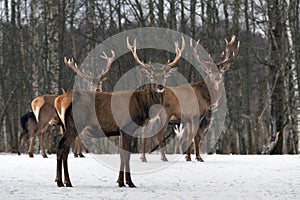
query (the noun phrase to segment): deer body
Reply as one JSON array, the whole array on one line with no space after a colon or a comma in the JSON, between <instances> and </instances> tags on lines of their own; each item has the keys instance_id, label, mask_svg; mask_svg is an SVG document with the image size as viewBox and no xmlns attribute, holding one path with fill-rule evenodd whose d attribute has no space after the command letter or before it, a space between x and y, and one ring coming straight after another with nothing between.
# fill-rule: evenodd
<instances>
[{"instance_id":1,"label":"deer body","mask_svg":"<svg viewBox=\"0 0 300 200\"><path fill-rule=\"evenodd\" d=\"M34 133L37 128L37 122L33 112L28 112L21 117L21 121L22 131L20 134L18 144L18 155L22 154L21 153L21 150L22 142L24 138L25 137L27 141L27 145L29 149L30 144L29 142L30 136L34 134ZM41 137L39 137L39 140L42 140L42 137L45 136L47 137L47 145L48 145L47 149L49 150L49 144L50 134L53 132L54 128L53 126L49 125L42 130ZM33 141L35 140L34 138Z\"/></svg>"},{"instance_id":2,"label":"deer body","mask_svg":"<svg viewBox=\"0 0 300 200\"><path fill-rule=\"evenodd\" d=\"M33 157L32 149L33 147L34 139L37 135L40 138L42 137L42 131L49 125L58 125L60 124L60 120L56 113L54 106L54 102L55 98L59 95L53 94L46 94L48 95L43 95L36 98L32 101L31 106L37 122L35 131L31 133L30 132L29 138L30 136L30 145L28 151L29 157ZM46 158L47 156L45 150L44 144L42 139L40 139L39 140L43 157Z\"/></svg>"},{"instance_id":3,"label":"deer body","mask_svg":"<svg viewBox=\"0 0 300 200\"><path fill-rule=\"evenodd\" d=\"M198 41L194 47L191 39L190 43L190 47L195 58L203 70L207 75L205 81L198 82L191 85L198 101L199 110L193 110L193 102L189 102L190 98L185 99L186 103L191 106L184 109L181 109L182 113L180 113L178 107L180 107L178 100L176 100L176 96L189 96L186 85L175 87L166 88L166 94L164 104L164 106L167 111L167 118L169 122L184 123L187 130L188 144L191 144L192 139L194 139L196 154L196 158L199 162L204 160L200 157L200 143L201 137L209 126L213 109L217 107L222 94L221 87L223 73L230 68L230 64L236 57L239 50L239 41L236 48L234 49L235 36L233 36L229 42L225 38L226 46L225 53L221 56L225 59L217 63L217 71L212 70L212 63L209 61L203 61L197 52ZM157 135L161 153L161 158L163 161L167 161L163 147L163 134L167 127L167 122L161 131ZM144 141L141 160L146 163L145 150L147 140L145 137ZM191 155L191 145L187 150L186 160L191 161L190 153ZM173 91L177 91L175 97L169 89ZM192 120L196 118L200 120L197 122Z\"/></svg>"},{"instance_id":4,"label":"deer body","mask_svg":"<svg viewBox=\"0 0 300 200\"><path fill-rule=\"evenodd\" d=\"M185 124L186 130L185 132L197 132L198 125L200 126L201 121L194 121L197 119L204 119L203 113L207 113L207 109L209 102L209 97L206 93L202 93L206 86L204 82L200 82L195 84L189 85L191 84L182 85L175 87L167 87L165 90L165 96L163 105L166 111L167 116L167 120L160 132L157 135L159 143L161 155L161 160L167 161L164 150L163 145L163 137L168 125L168 122L180 124L181 123ZM145 155L147 138L143 138L143 146L141 158L142 162L147 162ZM186 137L190 136L188 139L189 145L194 137L191 135L185 134Z\"/></svg>"},{"instance_id":5,"label":"deer body","mask_svg":"<svg viewBox=\"0 0 300 200\"><path fill-rule=\"evenodd\" d=\"M114 94L106 92L96 93L85 91L79 91L69 92L60 96L59 100L55 100L55 106L61 108L66 107L66 111L64 115L65 119L65 133L58 146L57 153L58 161L56 182L58 186L63 186L61 175L62 173L61 163L63 162L66 167L67 163L67 155L70 145L78 134L87 126L91 127L93 133L99 133L95 136L98 137L121 136L120 149L121 163L118 181L120 187L125 185L124 182L124 168L125 166L126 182L130 187L135 187L131 179L129 165L129 154L132 138L134 133L138 127L144 125L149 118L149 114L148 112L152 105L161 104L163 100L163 93L152 93L149 88L143 89L145 90L115 92ZM75 124L72 114L75 110L80 111L79 122ZM72 186L68 174L68 169L65 167L65 182L66 186ZM114 108L119 112L113 113L111 106L112 98L116 98L118 107ZM90 102L95 102L95 115L91 114ZM70 99L73 95L73 100L69 104L63 105L64 99ZM130 94L129 108L124 103ZM129 110L130 116L123 117L125 112L126 114L128 108ZM97 128L99 123L101 129ZM119 120L117 123L115 119ZM59 110L58 113L62 113Z\"/></svg>"},{"instance_id":6,"label":"deer body","mask_svg":"<svg viewBox=\"0 0 300 200\"><path fill-rule=\"evenodd\" d=\"M120 135L120 167L118 181L119 188L125 186L124 181L124 172L125 174L126 183L130 187L135 187L131 179L130 168L129 164L131 143L134 133L139 127L144 125L150 120L150 110L153 105L162 104L164 99L166 79L178 69L176 68L170 68L177 63L180 58L181 54L184 49L184 40L182 37L182 47L180 50L178 43L175 43L176 52L177 54L173 62L168 63L158 70L151 65L143 63L138 57L136 51L136 39L133 46L129 44L129 40L127 37L127 47L132 53L137 63L142 67L141 71L150 79L150 85L141 90L129 91L120 91L112 93L106 92L98 92L76 91L67 93L60 96L56 99L54 104L58 114L65 127L65 133L59 143L57 149L57 165L56 182L59 187L64 186L62 179L62 166L64 166L65 184L70 187L72 186L69 177L67 159L70 145L75 138L82 130L86 130L87 126L94 133L98 133L97 137L111 136ZM79 116L73 116L73 113L80 113ZM155 116L157 113L151 116Z\"/></svg>"}]
</instances>

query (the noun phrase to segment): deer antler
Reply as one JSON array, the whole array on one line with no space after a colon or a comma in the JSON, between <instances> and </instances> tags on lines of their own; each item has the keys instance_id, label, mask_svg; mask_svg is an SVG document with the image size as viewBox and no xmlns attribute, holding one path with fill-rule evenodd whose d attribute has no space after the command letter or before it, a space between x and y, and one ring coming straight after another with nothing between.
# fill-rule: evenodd
<instances>
[{"instance_id":1,"label":"deer antler","mask_svg":"<svg viewBox=\"0 0 300 200\"><path fill-rule=\"evenodd\" d=\"M95 87L97 87L97 91L102 91L102 88L98 88L102 86L101 81L103 81L103 77L107 74L111 67L111 65L114 59L115 55L114 51L111 50L112 55L113 56L109 57L103 51L103 55L100 56L107 61L107 64L105 70L101 70L103 71L95 78L92 76L87 74L80 70L79 69L73 58L68 60L67 59L65 56L64 60L65 64L71 68L76 74L83 78L91 85Z\"/></svg>"},{"instance_id":2,"label":"deer antler","mask_svg":"<svg viewBox=\"0 0 300 200\"><path fill-rule=\"evenodd\" d=\"M208 74L212 73L212 71L210 67L211 67L211 63L210 59L208 61L202 59L197 52L198 46L200 42L200 40L197 41L195 46L193 46L193 41L194 40L190 39L190 46L193 54L197 61L201 64L202 64L201 66L204 72ZM209 54L209 59L210 57L210 56Z\"/></svg>"},{"instance_id":3,"label":"deer antler","mask_svg":"<svg viewBox=\"0 0 300 200\"><path fill-rule=\"evenodd\" d=\"M107 56L105 52L102 53L104 54L100 56L107 61L107 64L105 70L102 70L101 74L97 76L97 79L101 80L99 79L101 78L107 74L111 67L111 65L114 59L115 55L114 51L112 50L111 49L112 56L110 57Z\"/></svg>"},{"instance_id":4,"label":"deer antler","mask_svg":"<svg viewBox=\"0 0 300 200\"><path fill-rule=\"evenodd\" d=\"M151 68L151 65L147 64L146 64L140 60L137 54L136 49L136 39L134 39L134 41L133 45L130 45L129 41L129 37L127 37L127 48L132 52L133 56L138 64L146 68Z\"/></svg>"},{"instance_id":5,"label":"deer antler","mask_svg":"<svg viewBox=\"0 0 300 200\"><path fill-rule=\"evenodd\" d=\"M240 44L240 41L238 41L237 46L234 50L235 36L234 34L231 38L230 42L229 43L227 39L225 39L226 45L225 54L223 51L221 57L225 59L221 61L217 64L218 70L219 68L220 73L222 73L229 69L230 65L230 64L236 57L238 53Z\"/></svg>"},{"instance_id":6,"label":"deer antler","mask_svg":"<svg viewBox=\"0 0 300 200\"><path fill-rule=\"evenodd\" d=\"M175 47L176 55L175 59L171 62L169 62L165 65L169 67L173 67L179 60L183 51L185 48L185 41L183 35L182 38L182 46L180 50L178 41L175 42Z\"/></svg>"},{"instance_id":7,"label":"deer antler","mask_svg":"<svg viewBox=\"0 0 300 200\"><path fill-rule=\"evenodd\" d=\"M79 69L76 63L75 64L73 57L72 59L68 59L68 61L66 57L64 57L64 63L72 70L78 75L81 77L85 79L90 83L92 83L94 78L91 76L86 74L80 70Z\"/></svg>"}]
</instances>

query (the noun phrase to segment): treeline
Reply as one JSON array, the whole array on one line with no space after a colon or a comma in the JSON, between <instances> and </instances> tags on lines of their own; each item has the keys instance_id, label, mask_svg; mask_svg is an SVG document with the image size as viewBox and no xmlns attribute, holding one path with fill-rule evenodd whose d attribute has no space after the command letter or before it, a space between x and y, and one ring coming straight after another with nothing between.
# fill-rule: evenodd
<instances>
[{"instance_id":1,"label":"treeline","mask_svg":"<svg viewBox=\"0 0 300 200\"><path fill-rule=\"evenodd\" d=\"M299 17L299 1L281 0L252 1L248 0L204 0L200 1L192 0L148 0L144 1L128 0L103 1L81 0L61 0L39 1L4 0L0 2L0 151L9 151L16 152L17 148L18 135L20 131L20 116L30 110L30 103L32 99L40 95L50 93L61 93L61 88L68 90L72 88L74 81L74 75L63 63L64 56L74 57L77 63L81 63L88 53L104 40L109 37L126 30L141 27L161 27L179 31L197 40L201 39L201 44L217 62L225 46L224 39L229 39L234 34L242 42L239 55L225 76L225 84L228 109L226 119L225 127L220 138L213 151L220 153L253 154L260 153L263 145L275 139L275 134L279 132L278 144L272 153L298 153L300 149L298 142L300 136L299 127L299 92L300 68L298 63L300 58ZM111 90L115 82L133 65L125 58L121 58L115 61L109 74L106 89ZM180 72L192 82L196 82L200 78L191 70L186 68Z\"/></svg>"}]
</instances>

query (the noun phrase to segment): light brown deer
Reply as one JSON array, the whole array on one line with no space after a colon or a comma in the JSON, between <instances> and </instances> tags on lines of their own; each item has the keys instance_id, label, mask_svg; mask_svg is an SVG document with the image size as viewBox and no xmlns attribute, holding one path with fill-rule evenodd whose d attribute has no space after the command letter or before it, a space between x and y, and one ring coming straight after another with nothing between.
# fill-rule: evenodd
<instances>
[{"instance_id":1,"label":"light brown deer","mask_svg":"<svg viewBox=\"0 0 300 200\"><path fill-rule=\"evenodd\" d=\"M181 50L176 42L176 56L174 61L168 63L159 69L143 62L138 58L136 50L136 39L131 46L127 37L127 45L136 61L140 66L142 71L150 80L150 85L141 90L131 90L112 92L114 93L104 92L96 93L85 91L75 91L64 94L58 97L55 101L55 106L59 115L64 123L65 131L64 135L59 142L57 150L57 167L56 182L59 187L64 186L62 179L62 167L64 165L65 185L71 187L72 185L69 177L67 161L70 145L78 134L87 127L94 133L98 133L98 137L120 136L120 167L118 181L119 187L124 187L124 172L125 174L126 183L130 187L136 187L131 179L130 168L129 164L131 144L134 133L138 127L146 125L147 121L151 119L149 111L153 105L162 104L164 100L165 85L167 78L177 70L177 68L170 68L178 62L185 47L184 39L182 37L182 46ZM72 114L80 111L80 116L75 116ZM95 114L89 111L94 108ZM75 129L75 124L74 117L77 117ZM112 110L117 110L116 113Z\"/></svg>"},{"instance_id":2,"label":"light brown deer","mask_svg":"<svg viewBox=\"0 0 300 200\"><path fill-rule=\"evenodd\" d=\"M33 134L30 134L30 145L28 151L30 157L33 157L32 149L33 147L33 143L35 136L41 137L41 132L48 124L53 125L62 125L60 120L56 112L54 105L54 101L58 95L54 94L46 94L36 98L32 101L31 106L38 123L36 129ZM97 89L95 90L101 92L103 83L107 79L106 76L111 67L112 62L115 56L114 52L112 50L112 57L108 57L103 51L103 55L100 56L108 62L105 68L98 76L94 77L86 74L80 70L78 68L76 64L74 64L74 60L67 60L65 57L65 64L76 73L91 85ZM74 156L76 157L81 156L79 157L84 157L81 151L81 141L78 136L75 141ZM43 157L47 157L45 150L44 145L42 140L40 140L40 144L42 152Z\"/></svg>"},{"instance_id":3,"label":"light brown deer","mask_svg":"<svg viewBox=\"0 0 300 200\"><path fill-rule=\"evenodd\" d=\"M59 119L53 106L55 98L59 95L53 94L45 94L47 95L43 95L36 98L31 102L31 106L36 119L37 123L35 130L29 134L30 142L28 153L30 157L33 157L33 153L32 150L34 142L35 137L37 136L40 138L39 140L43 158L47 158L44 145L42 138L42 131L49 125L55 126L56 125L60 125L60 119Z\"/></svg>"},{"instance_id":4,"label":"light brown deer","mask_svg":"<svg viewBox=\"0 0 300 200\"><path fill-rule=\"evenodd\" d=\"M33 134L37 127L37 122L33 112L28 112L21 117L21 123L22 131L19 136L18 147L18 155L21 155L21 151L22 141L26 138L28 149L30 144L29 139L30 134ZM39 140L43 140L43 136L47 138L47 149L50 154L50 136L55 129L55 127L51 125L47 125L42 131L42 132L39 136Z\"/></svg>"},{"instance_id":5,"label":"light brown deer","mask_svg":"<svg viewBox=\"0 0 300 200\"><path fill-rule=\"evenodd\" d=\"M194 138L196 156L196 160L203 161L200 155L200 144L201 136L209 126L211 119L212 112L217 106L222 95L221 85L222 81L223 73L228 70L232 61L236 58L239 48L239 41L236 48L234 48L235 40L235 36L232 36L230 43L225 39L226 43L225 58L217 64L217 70L214 71L212 67L213 63L209 61L205 61L197 54L197 49L199 42L199 40L194 47L191 39L190 43L190 47L195 58L206 74L205 81L194 83L190 85L182 85L175 87L170 87L166 88L164 106L167 116L166 115L167 121L175 123L183 123L187 130L188 140L188 144L191 144L192 139ZM157 135L161 154L161 160L167 161L163 146L163 135L168 125L167 122ZM145 155L147 138L143 138L143 146L141 158L142 162L147 162ZM177 97L184 99L183 101L189 106L185 108L180 108L180 104ZM187 149L186 161L190 161L191 159L190 155L191 147ZM195 103L193 98L184 98L185 96L190 97L191 93L195 94L197 99L197 103ZM192 121L193 118L199 119L199 122ZM193 91L189 91L191 86ZM195 128L198 123L199 127ZM198 107L200 109L193 109Z\"/></svg>"}]
</instances>

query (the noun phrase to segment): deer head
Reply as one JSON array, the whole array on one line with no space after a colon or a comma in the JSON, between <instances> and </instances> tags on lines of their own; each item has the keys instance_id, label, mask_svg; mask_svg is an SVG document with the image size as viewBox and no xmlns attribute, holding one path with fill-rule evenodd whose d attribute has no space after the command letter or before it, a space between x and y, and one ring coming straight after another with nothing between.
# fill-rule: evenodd
<instances>
[{"instance_id":1,"label":"deer head","mask_svg":"<svg viewBox=\"0 0 300 200\"><path fill-rule=\"evenodd\" d=\"M107 78L106 76L109 71L111 67L111 65L114 59L115 55L114 51L111 50L112 56L110 57L108 57L105 53L104 51L102 55L100 56L107 61L107 64L104 71L103 69L102 71L99 75L95 77L91 75L87 75L85 72L80 70L75 62L73 58L68 60L67 59L65 56L64 60L65 64L78 75L87 81L92 87L96 88L96 91L101 92L102 92L102 88L103 82L107 80Z\"/></svg>"},{"instance_id":2,"label":"deer head","mask_svg":"<svg viewBox=\"0 0 300 200\"><path fill-rule=\"evenodd\" d=\"M182 46L180 50L178 40L175 44L176 57L175 58L172 62L168 62L159 69L155 68L151 64L147 64L141 61L138 56L136 50L136 39L134 39L134 41L133 45L130 45L128 36L127 39L127 48L132 52L133 56L136 61L142 68L142 72L150 81L151 85L155 92L161 93L164 92L165 87L167 78L175 72L179 68L172 68L179 60L183 51L185 47L185 41L183 37L182 38Z\"/></svg>"},{"instance_id":3,"label":"deer head","mask_svg":"<svg viewBox=\"0 0 300 200\"><path fill-rule=\"evenodd\" d=\"M217 66L217 70L213 67L214 65L211 59L207 60L203 60L199 55L197 52L197 49L200 41L198 40L195 46L193 44L192 38L190 41L190 46L193 54L202 69L207 75L205 79L205 82L209 84L211 89L212 89L216 96L213 98L215 98L212 102L212 107L216 107L221 96L220 91L220 85L223 79L223 75L225 71L229 70L231 63L233 62L237 55L239 50L240 43L238 40L236 48L234 48L235 41L235 37L233 34L230 41L229 40L225 39L226 46L225 53L223 51L220 58L224 60L219 61L216 65Z\"/></svg>"}]
</instances>

